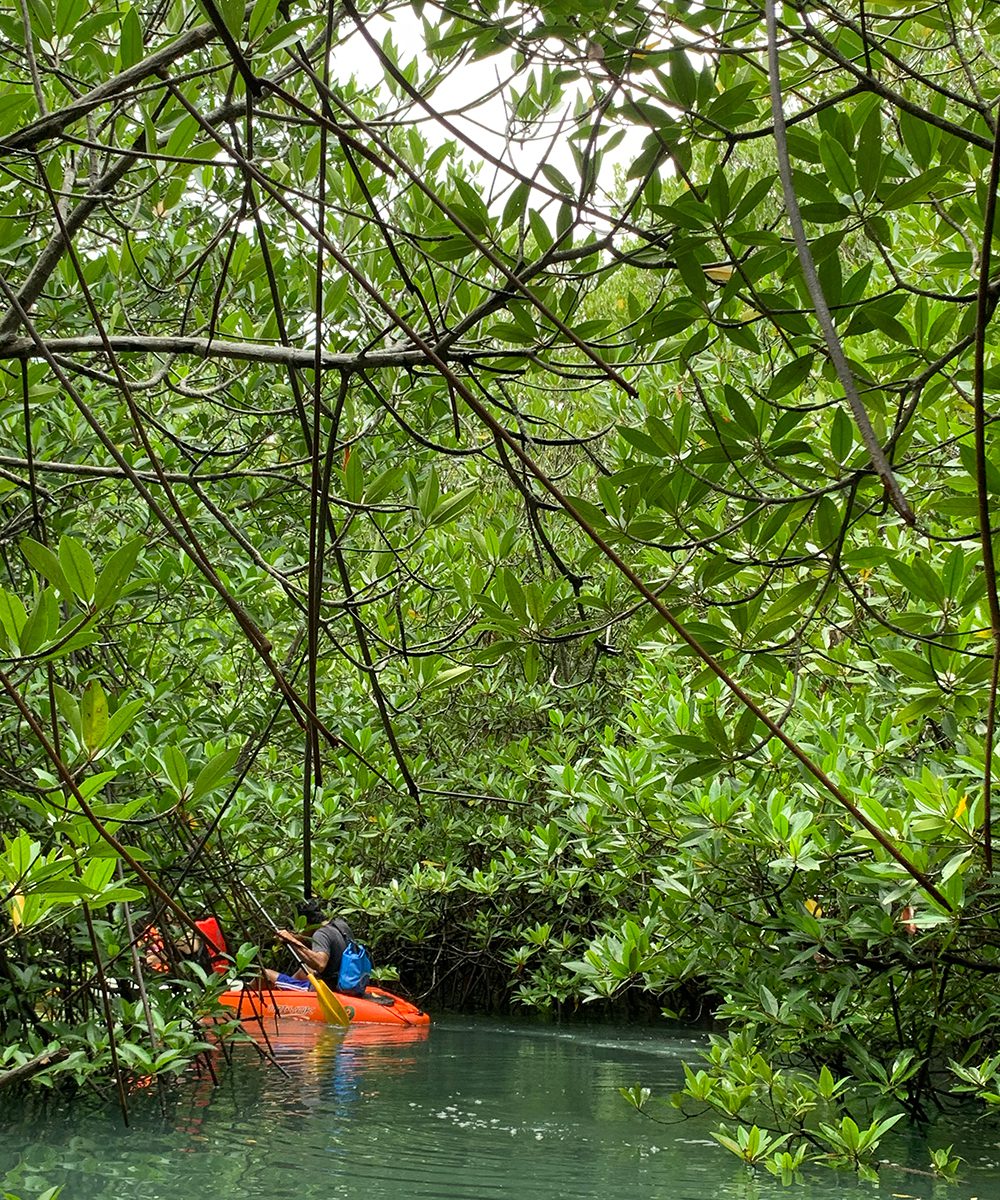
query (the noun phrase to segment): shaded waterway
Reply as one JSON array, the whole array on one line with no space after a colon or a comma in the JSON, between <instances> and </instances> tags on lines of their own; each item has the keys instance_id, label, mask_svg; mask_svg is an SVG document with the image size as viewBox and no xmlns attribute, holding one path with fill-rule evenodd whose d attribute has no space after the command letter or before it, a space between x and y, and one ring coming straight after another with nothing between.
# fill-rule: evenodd
<instances>
[{"instance_id":1,"label":"shaded waterway","mask_svg":"<svg viewBox=\"0 0 1000 1200\"><path fill-rule=\"evenodd\" d=\"M966 1160L961 1184L949 1186L897 1167L884 1168L879 1185L861 1184L848 1175L813 1168L799 1188L785 1189L767 1173L751 1174L709 1138L709 1123L681 1121L664 1109L669 1125L657 1124L631 1110L617 1090L641 1081L663 1097L680 1087L683 1061L694 1062L699 1041L662 1030L575 1025L555 1027L448 1018L425 1031L356 1027L345 1034L316 1024L287 1022L273 1044L284 1075L246 1046L237 1050L232 1070L220 1063L218 1087L207 1080L184 1082L162 1101L154 1089L134 1096L131 1126L124 1130L114 1110L55 1105L0 1106L0 1177L5 1189L31 1200L46 1186L63 1185L61 1200L264 1200L367 1200L381 1192L408 1200L470 1200L530 1196L534 1200L604 1200L613 1195L643 1196L646 1200L816 1200L910 1197L920 1200L996 1200L1000 1195L1000 1148L995 1127L969 1123L932 1130L931 1145L954 1143ZM898 1136L884 1148L904 1166L927 1169L927 1143L915 1133Z\"/></svg>"}]
</instances>

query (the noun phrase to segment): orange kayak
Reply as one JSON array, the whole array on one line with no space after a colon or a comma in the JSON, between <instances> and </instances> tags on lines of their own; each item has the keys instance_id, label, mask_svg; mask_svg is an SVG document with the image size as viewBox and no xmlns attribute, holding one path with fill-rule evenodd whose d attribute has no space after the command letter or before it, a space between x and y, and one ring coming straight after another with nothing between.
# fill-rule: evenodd
<instances>
[{"instance_id":1,"label":"orange kayak","mask_svg":"<svg viewBox=\"0 0 1000 1200\"><path fill-rule=\"evenodd\" d=\"M316 994L310 989L276 989L272 990L251 988L224 991L219 998L221 1003L235 1010L242 1019L257 1019L264 1017L286 1016L301 1020L324 1021ZM430 1016L404 999L378 987L369 987L362 998L334 992L347 1011L352 1023L378 1024L400 1026L430 1025Z\"/></svg>"}]
</instances>

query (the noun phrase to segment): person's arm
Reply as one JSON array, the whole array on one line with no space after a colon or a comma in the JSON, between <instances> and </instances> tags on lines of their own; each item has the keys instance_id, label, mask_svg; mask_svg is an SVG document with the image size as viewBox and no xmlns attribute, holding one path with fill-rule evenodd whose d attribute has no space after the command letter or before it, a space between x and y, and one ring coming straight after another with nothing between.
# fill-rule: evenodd
<instances>
[{"instance_id":1,"label":"person's arm","mask_svg":"<svg viewBox=\"0 0 1000 1200\"><path fill-rule=\"evenodd\" d=\"M287 930L278 930L278 937L287 944L294 947L307 969L314 974L320 974L327 965L329 958L329 952L311 949L302 942L294 932Z\"/></svg>"}]
</instances>

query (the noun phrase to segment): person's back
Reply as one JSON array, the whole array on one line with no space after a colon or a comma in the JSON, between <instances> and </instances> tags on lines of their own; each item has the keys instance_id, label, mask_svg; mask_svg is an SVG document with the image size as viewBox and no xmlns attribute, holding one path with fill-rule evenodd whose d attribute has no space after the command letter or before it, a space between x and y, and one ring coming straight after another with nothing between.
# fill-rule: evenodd
<instances>
[{"instance_id":1,"label":"person's back","mask_svg":"<svg viewBox=\"0 0 1000 1200\"><path fill-rule=\"evenodd\" d=\"M328 955L327 963L317 976L333 990L338 990L340 970L344 952L348 944L355 940L349 924L343 918L337 917L326 922L311 935L312 950Z\"/></svg>"},{"instance_id":2,"label":"person's back","mask_svg":"<svg viewBox=\"0 0 1000 1200\"><path fill-rule=\"evenodd\" d=\"M297 934L289 930L277 930L278 937L291 947L300 965L294 976L269 970L263 972L269 986L290 987L308 986L306 979L310 974L334 991L357 996L364 995L371 972L371 961L367 951L356 943L350 926L343 917L326 919L320 904L315 898L299 902L298 913L319 927L309 934L310 946L306 946ZM346 952L350 955L350 969L344 979L342 969Z\"/></svg>"}]
</instances>

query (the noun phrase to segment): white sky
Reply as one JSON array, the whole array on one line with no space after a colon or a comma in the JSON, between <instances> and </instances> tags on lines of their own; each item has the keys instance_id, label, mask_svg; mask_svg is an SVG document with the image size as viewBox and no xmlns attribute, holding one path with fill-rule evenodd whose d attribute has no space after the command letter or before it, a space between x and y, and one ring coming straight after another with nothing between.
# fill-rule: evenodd
<instances>
[{"instance_id":1,"label":"white sky","mask_svg":"<svg viewBox=\"0 0 1000 1200\"><path fill-rule=\"evenodd\" d=\"M560 136L557 119L547 127L547 138L525 143L506 137L508 115L501 95L489 95L501 81L507 84L512 70L512 54L502 50L493 59L457 66L439 86L430 101L434 110L443 114L472 141L516 168L523 175L533 175L543 157L575 184L579 178L575 162L565 135ZM332 70L342 78L352 73L362 87L377 87L385 76L374 52L359 34L354 34L335 50ZM382 17L371 19L365 27L379 44L389 30L405 64L424 44L423 24L410 7L396 12L391 22ZM608 192L614 188L615 166L631 161L637 155L645 131L632 127L621 142L602 162L601 183ZM438 132L429 120L420 126L432 146L453 136L445 130ZM483 162L480 177L485 184L497 173L491 163ZM568 88L563 102L567 113L571 113L577 94ZM525 73L512 84L520 92L526 85ZM420 55L421 73L428 71L429 59ZM499 191L507 190L509 179L502 176L498 183ZM462 151L471 163L477 156L466 147ZM424 115L415 104L414 115Z\"/></svg>"}]
</instances>

